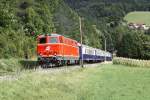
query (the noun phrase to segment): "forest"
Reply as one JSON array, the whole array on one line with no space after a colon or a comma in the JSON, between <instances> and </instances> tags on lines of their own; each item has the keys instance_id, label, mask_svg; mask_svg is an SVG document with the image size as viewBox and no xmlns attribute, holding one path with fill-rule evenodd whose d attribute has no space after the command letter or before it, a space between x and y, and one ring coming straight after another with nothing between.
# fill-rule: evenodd
<instances>
[{"instance_id":1,"label":"forest","mask_svg":"<svg viewBox=\"0 0 150 100\"><path fill-rule=\"evenodd\" d=\"M127 27L127 21L124 20L124 18L129 12L136 11L150 11L150 0L1 0L0 3L0 58L9 58L13 57L18 58L23 58L27 53L31 57L36 56L36 39L37 35L42 34L49 34L53 32L75 39L80 42L79 21L79 16L82 17L83 34L84 34L83 40L85 45L86 44L97 48L104 49L104 36L107 40L107 50L110 52L116 52L117 56L124 57L140 59L150 59L150 30L146 31L136 30L132 30Z\"/></svg>"}]
</instances>

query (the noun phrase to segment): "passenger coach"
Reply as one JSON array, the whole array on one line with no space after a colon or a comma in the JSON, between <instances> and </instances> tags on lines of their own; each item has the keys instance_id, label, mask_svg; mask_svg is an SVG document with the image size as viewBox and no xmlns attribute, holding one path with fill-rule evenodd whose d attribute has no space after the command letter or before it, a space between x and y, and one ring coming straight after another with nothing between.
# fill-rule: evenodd
<instances>
[{"instance_id":1,"label":"passenger coach","mask_svg":"<svg viewBox=\"0 0 150 100\"><path fill-rule=\"evenodd\" d=\"M80 45L80 59L81 59L85 62L92 62L90 63L95 62L102 62L106 60L107 61L111 61L112 60L112 56L111 53L100 50L102 49L98 49L91 47L90 47L86 45L82 45L82 48Z\"/></svg>"}]
</instances>

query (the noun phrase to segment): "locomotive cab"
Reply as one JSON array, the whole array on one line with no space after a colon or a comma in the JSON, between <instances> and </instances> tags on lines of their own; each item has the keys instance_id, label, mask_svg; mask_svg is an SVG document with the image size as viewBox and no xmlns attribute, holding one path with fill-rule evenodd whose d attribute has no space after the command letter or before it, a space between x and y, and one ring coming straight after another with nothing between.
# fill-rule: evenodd
<instances>
[{"instance_id":1,"label":"locomotive cab","mask_svg":"<svg viewBox=\"0 0 150 100\"><path fill-rule=\"evenodd\" d=\"M42 36L38 38L38 45L37 49L38 53L39 56L48 57L56 55L58 53L57 48L58 50L58 44L56 43L59 43L58 39L59 41L59 37L54 37L46 36Z\"/></svg>"}]
</instances>

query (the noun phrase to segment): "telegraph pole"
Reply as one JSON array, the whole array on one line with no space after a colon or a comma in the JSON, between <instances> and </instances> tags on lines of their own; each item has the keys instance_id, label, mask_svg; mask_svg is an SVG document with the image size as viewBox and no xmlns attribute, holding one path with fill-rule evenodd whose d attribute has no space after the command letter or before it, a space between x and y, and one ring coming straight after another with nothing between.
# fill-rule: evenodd
<instances>
[{"instance_id":1,"label":"telegraph pole","mask_svg":"<svg viewBox=\"0 0 150 100\"><path fill-rule=\"evenodd\" d=\"M82 25L82 21L81 17L79 17L80 29L80 37L81 49L81 53L82 51L83 42L83 38ZM82 68L84 67L83 62L83 54L81 54L80 65Z\"/></svg>"}]
</instances>

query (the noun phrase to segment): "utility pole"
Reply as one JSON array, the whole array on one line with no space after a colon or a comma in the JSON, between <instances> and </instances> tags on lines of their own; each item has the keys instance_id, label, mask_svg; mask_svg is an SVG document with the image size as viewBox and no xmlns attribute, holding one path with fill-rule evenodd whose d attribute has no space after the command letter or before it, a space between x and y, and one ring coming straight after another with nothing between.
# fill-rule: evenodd
<instances>
[{"instance_id":1,"label":"utility pole","mask_svg":"<svg viewBox=\"0 0 150 100\"><path fill-rule=\"evenodd\" d=\"M106 45L107 45L106 41L107 41L105 36L104 35L105 43L105 53L106 51ZM106 53L105 55L105 63L106 61Z\"/></svg>"},{"instance_id":2,"label":"utility pole","mask_svg":"<svg viewBox=\"0 0 150 100\"><path fill-rule=\"evenodd\" d=\"M82 21L81 17L79 17L80 29L80 37L81 49L81 53L82 51L83 42L83 38L82 25ZM83 62L83 54L81 54L80 65L82 68L84 67Z\"/></svg>"}]
</instances>

